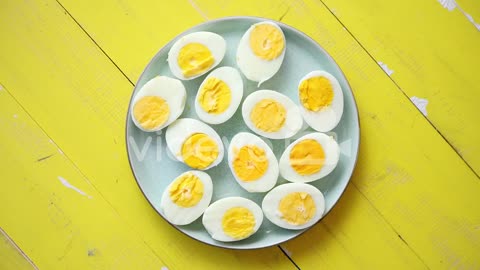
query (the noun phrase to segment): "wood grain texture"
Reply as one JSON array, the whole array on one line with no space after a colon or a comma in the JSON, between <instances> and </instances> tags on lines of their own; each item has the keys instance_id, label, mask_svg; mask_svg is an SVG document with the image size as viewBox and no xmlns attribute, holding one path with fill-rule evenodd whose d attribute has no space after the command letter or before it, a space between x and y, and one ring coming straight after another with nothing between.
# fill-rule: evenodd
<instances>
[{"instance_id":1,"label":"wood grain texture","mask_svg":"<svg viewBox=\"0 0 480 270\"><path fill-rule=\"evenodd\" d=\"M322 0L329 9L370 54L376 62L384 62L393 72L390 77L408 97L418 97L428 100L427 117L438 130L475 171L477 175L480 174L480 141L478 137L480 130L479 111L477 102L480 98L480 87L477 69L480 59L480 4L475 0L453 1L442 1L452 3L454 8L450 11L442 6L440 1L397 1L389 2L378 0L360 1L336 0ZM471 15L478 25L479 29L466 17Z\"/></svg>"},{"instance_id":2,"label":"wood grain texture","mask_svg":"<svg viewBox=\"0 0 480 270\"><path fill-rule=\"evenodd\" d=\"M0 225L40 269L158 269L165 265L137 235L125 224L114 210L45 134L4 88L0 93L0 127L10 132L0 132L0 147L2 167L3 189L0 201L2 207ZM0 253L0 261L5 262L9 259L8 253Z\"/></svg>"},{"instance_id":3,"label":"wood grain texture","mask_svg":"<svg viewBox=\"0 0 480 270\"><path fill-rule=\"evenodd\" d=\"M0 252L1 256L0 263L0 269L7 270L25 270L38 269L31 261L18 247L8 235L0 228Z\"/></svg>"}]
</instances>

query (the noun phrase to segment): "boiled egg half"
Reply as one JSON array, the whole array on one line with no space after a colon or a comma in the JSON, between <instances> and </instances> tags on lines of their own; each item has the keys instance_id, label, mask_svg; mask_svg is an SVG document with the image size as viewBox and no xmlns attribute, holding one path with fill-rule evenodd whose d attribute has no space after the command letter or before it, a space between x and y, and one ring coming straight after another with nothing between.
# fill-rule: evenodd
<instances>
[{"instance_id":1,"label":"boiled egg half","mask_svg":"<svg viewBox=\"0 0 480 270\"><path fill-rule=\"evenodd\" d=\"M213 239L225 242L229 242L241 240L249 237L255 233L259 228L263 221L263 214L261 208L254 202L248 199L240 197L227 197L214 202L205 211L202 220L203 225Z\"/></svg>"},{"instance_id":2,"label":"boiled egg half","mask_svg":"<svg viewBox=\"0 0 480 270\"><path fill-rule=\"evenodd\" d=\"M181 37L173 44L168 54L168 62L170 70L174 76L182 80L189 80L201 76L219 64L222 60L226 51L226 42L222 36L211 32L194 32Z\"/></svg>"},{"instance_id":3,"label":"boiled egg half","mask_svg":"<svg viewBox=\"0 0 480 270\"><path fill-rule=\"evenodd\" d=\"M287 180L293 182L309 182L317 180L324 177L333 171L339 161L340 149L338 144L333 137L327 135L322 133L311 133L301 137L289 145L285 150L280 159L279 163L281 176Z\"/></svg>"},{"instance_id":4,"label":"boiled egg half","mask_svg":"<svg viewBox=\"0 0 480 270\"><path fill-rule=\"evenodd\" d=\"M171 182L165 190L162 196L160 205L161 211L169 222L176 225L184 225L189 224L201 216L210 203L212 197L213 189L211 178L207 173L199 171L187 171L176 178Z\"/></svg>"},{"instance_id":5,"label":"boiled egg half","mask_svg":"<svg viewBox=\"0 0 480 270\"><path fill-rule=\"evenodd\" d=\"M177 120L168 127L165 135L167 147L176 159L195 169L202 170L206 170L219 164L224 156L224 148L221 139L215 130L206 124L198 120L189 118L183 118Z\"/></svg>"},{"instance_id":6,"label":"boiled egg half","mask_svg":"<svg viewBox=\"0 0 480 270\"><path fill-rule=\"evenodd\" d=\"M179 80L164 76L157 76L152 79L142 86L133 99L131 106L131 116L134 123L137 127L144 131L151 132L160 130L173 122L183 113L186 99L186 91L184 85Z\"/></svg>"},{"instance_id":7,"label":"boiled egg half","mask_svg":"<svg viewBox=\"0 0 480 270\"><path fill-rule=\"evenodd\" d=\"M287 183L276 187L266 194L262 203L262 209L267 219L278 226L286 229L299 230L312 226L322 217L325 210L325 202L324 197L320 190L311 185L302 183Z\"/></svg>"},{"instance_id":8,"label":"boiled egg half","mask_svg":"<svg viewBox=\"0 0 480 270\"><path fill-rule=\"evenodd\" d=\"M271 148L261 139L257 136L253 134L245 132L240 132L234 136L230 142L228 153L228 164L235 179L240 186L249 192L265 192L273 188L277 182L279 173L278 162Z\"/></svg>"}]
</instances>

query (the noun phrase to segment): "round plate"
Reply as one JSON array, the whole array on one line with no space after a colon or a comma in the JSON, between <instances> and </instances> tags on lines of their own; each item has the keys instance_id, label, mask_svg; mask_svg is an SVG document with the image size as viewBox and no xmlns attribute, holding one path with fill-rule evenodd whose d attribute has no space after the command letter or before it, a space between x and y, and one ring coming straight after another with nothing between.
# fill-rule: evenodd
<instances>
[{"instance_id":1,"label":"round plate","mask_svg":"<svg viewBox=\"0 0 480 270\"><path fill-rule=\"evenodd\" d=\"M331 133L337 140L341 149L340 161L334 171L326 177L311 183L323 192L326 202L326 214L330 211L345 190L355 166L359 144L359 123L356 105L350 86L339 67L323 48L310 38L301 32L280 22L276 22L282 29L286 38L286 53L283 64L277 74L257 88L256 83L249 81L244 77L244 98L257 89L271 89L287 95L298 104L297 87L300 79L312 70L326 70L337 78L342 88L344 97L344 111L340 123ZM160 202L163 191L173 179L190 168L174 159L166 147L164 132L148 133L139 130L132 122L129 111L127 117L126 128L127 150L131 168L141 190L154 209L161 215ZM226 55L219 66L236 66L235 57L238 43L245 32L251 25L267 19L250 17L230 17L211 21L198 25L182 33L160 50L149 63L137 83L132 96L149 80L158 75L173 76L168 68L167 57L169 49L179 37L191 32L208 31L216 33L224 37L227 43ZM190 225L174 227L191 237L205 243L226 248L241 249L253 249L275 245L296 237L306 230L287 230L276 226L265 218L259 230L252 236L242 241L226 243L213 240L204 228L200 218ZM237 184L229 170L226 154L224 160L216 167L206 171L211 177L214 184L212 202L224 197L239 196L248 198L260 205L265 193L248 193ZM223 139L226 149L231 138L240 131L250 132L241 118L241 106L230 120L221 125L211 125ZM194 99L199 86L206 75L189 81L183 81L186 88L188 97L184 112L181 117L199 118L195 115ZM265 139L279 159L286 146L302 135L313 132L309 127L293 138L285 140L271 140ZM280 178L277 185L287 182Z\"/></svg>"}]
</instances>

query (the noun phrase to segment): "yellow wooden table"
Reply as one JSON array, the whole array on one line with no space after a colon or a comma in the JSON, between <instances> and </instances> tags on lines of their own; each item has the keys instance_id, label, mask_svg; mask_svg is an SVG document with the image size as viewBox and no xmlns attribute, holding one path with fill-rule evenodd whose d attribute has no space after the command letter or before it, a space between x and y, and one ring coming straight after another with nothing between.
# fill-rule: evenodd
<instances>
[{"instance_id":1,"label":"yellow wooden table","mask_svg":"<svg viewBox=\"0 0 480 270\"><path fill-rule=\"evenodd\" d=\"M2 186L0 200L0 269L217 269L221 264L233 269L426 269L480 269L480 104L480 5L478 0L433 0L415 1L285 0L281 1L229 0L150 1L0 0L0 166ZM133 84L155 52L181 31L206 20L232 15L255 15L279 20L303 31L320 43L338 62L351 84L359 106L361 126L361 145L358 164L351 182L336 208L319 224L301 236L280 246L254 251L234 251L211 247L190 239L168 225L150 206L137 187L128 164L124 136L125 117Z\"/></svg>"}]
</instances>

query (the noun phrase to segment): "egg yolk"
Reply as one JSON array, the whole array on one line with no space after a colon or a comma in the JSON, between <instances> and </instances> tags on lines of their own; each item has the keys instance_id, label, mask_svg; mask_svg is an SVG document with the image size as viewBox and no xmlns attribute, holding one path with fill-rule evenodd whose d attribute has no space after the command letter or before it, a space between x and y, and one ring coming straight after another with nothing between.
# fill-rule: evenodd
<instances>
[{"instance_id":1,"label":"egg yolk","mask_svg":"<svg viewBox=\"0 0 480 270\"><path fill-rule=\"evenodd\" d=\"M325 154L323 149L321 145L315 140L311 139L307 139L301 141L295 145L292 149L290 153L290 163L292 167L298 174L303 175L310 175L319 172L323 166L325 162Z\"/></svg>"},{"instance_id":2,"label":"egg yolk","mask_svg":"<svg viewBox=\"0 0 480 270\"><path fill-rule=\"evenodd\" d=\"M204 84L199 94L199 99L198 101L203 110L211 114L220 114L224 112L230 105L231 101L231 91L228 85L223 81L217 78L211 77L210 76Z\"/></svg>"},{"instance_id":3,"label":"egg yolk","mask_svg":"<svg viewBox=\"0 0 480 270\"><path fill-rule=\"evenodd\" d=\"M326 78L322 76L318 76L307 79L302 82L299 87L299 92L300 100L303 106L308 110L317 112L318 111L325 107L330 106L333 100L334 96L333 88L331 82Z\"/></svg>"},{"instance_id":4,"label":"egg yolk","mask_svg":"<svg viewBox=\"0 0 480 270\"><path fill-rule=\"evenodd\" d=\"M284 106L278 102L272 99L263 99L255 105L250 115L251 120L255 127L265 132L275 132L281 129L285 123L286 117L286 110Z\"/></svg>"},{"instance_id":5,"label":"egg yolk","mask_svg":"<svg viewBox=\"0 0 480 270\"><path fill-rule=\"evenodd\" d=\"M203 133L195 133L188 138L182 145L181 154L185 163L189 166L196 169L204 169L213 163L217 159L219 152L218 145L212 138L207 135Z\"/></svg>"},{"instance_id":6,"label":"egg yolk","mask_svg":"<svg viewBox=\"0 0 480 270\"><path fill-rule=\"evenodd\" d=\"M255 218L252 212L248 209L244 207L234 207L227 210L223 216L222 221L222 227L225 234L235 239L240 239L245 238L249 236L254 232L254 228L256 223Z\"/></svg>"},{"instance_id":7,"label":"egg yolk","mask_svg":"<svg viewBox=\"0 0 480 270\"><path fill-rule=\"evenodd\" d=\"M170 112L168 104L163 98L156 96L146 96L139 99L135 104L133 108L133 116L142 127L146 130L151 130L157 128L165 123L168 119Z\"/></svg>"},{"instance_id":8,"label":"egg yolk","mask_svg":"<svg viewBox=\"0 0 480 270\"><path fill-rule=\"evenodd\" d=\"M316 212L316 208L315 203L311 195L305 192L294 192L287 195L281 199L278 209L282 216L282 219L288 223L294 225L302 225L306 223L314 217Z\"/></svg>"},{"instance_id":9,"label":"egg yolk","mask_svg":"<svg viewBox=\"0 0 480 270\"><path fill-rule=\"evenodd\" d=\"M251 32L250 37L250 46L254 54L259 57L266 60L272 60L280 56L284 49L285 45L283 34L275 27L271 25L267 24L262 24L254 27Z\"/></svg>"},{"instance_id":10,"label":"egg yolk","mask_svg":"<svg viewBox=\"0 0 480 270\"><path fill-rule=\"evenodd\" d=\"M248 145L240 148L237 152L233 162L233 166L235 173L241 181L247 182L251 182L256 180L263 176L268 168L268 160L265 153L264 149L258 147L253 145Z\"/></svg>"},{"instance_id":11,"label":"egg yolk","mask_svg":"<svg viewBox=\"0 0 480 270\"><path fill-rule=\"evenodd\" d=\"M176 205L188 208L197 205L203 196L204 188L203 184L199 178L192 173L188 173L176 179L172 184L169 190L170 198Z\"/></svg>"},{"instance_id":12,"label":"egg yolk","mask_svg":"<svg viewBox=\"0 0 480 270\"><path fill-rule=\"evenodd\" d=\"M207 70L213 65L215 61L213 56L211 52L208 47L202 44L198 43L189 43L180 49L179 54L177 60L179 66L184 76L188 78L197 75L204 73Z\"/></svg>"}]
</instances>

